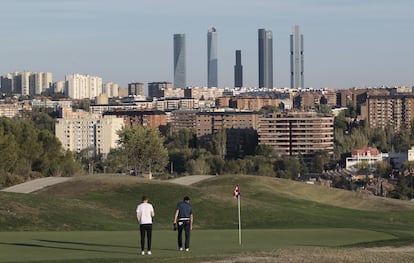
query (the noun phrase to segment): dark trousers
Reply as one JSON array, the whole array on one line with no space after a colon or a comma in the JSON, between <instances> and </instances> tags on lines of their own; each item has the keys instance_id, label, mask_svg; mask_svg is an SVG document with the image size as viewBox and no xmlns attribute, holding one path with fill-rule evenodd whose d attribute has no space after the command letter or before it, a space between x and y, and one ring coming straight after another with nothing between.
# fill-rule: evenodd
<instances>
[{"instance_id":1,"label":"dark trousers","mask_svg":"<svg viewBox=\"0 0 414 263\"><path fill-rule=\"evenodd\" d=\"M152 234L152 224L140 224L141 245L141 249L142 251L144 250L145 240L145 235L147 235L147 248L149 252L151 250Z\"/></svg>"},{"instance_id":2,"label":"dark trousers","mask_svg":"<svg viewBox=\"0 0 414 263\"><path fill-rule=\"evenodd\" d=\"M188 220L184 221L178 221L178 247L180 248L184 247L181 245L183 244L182 239L182 233L184 229L185 235L185 248L189 248L190 240L190 221Z\"/></svg>"}]
</instances>

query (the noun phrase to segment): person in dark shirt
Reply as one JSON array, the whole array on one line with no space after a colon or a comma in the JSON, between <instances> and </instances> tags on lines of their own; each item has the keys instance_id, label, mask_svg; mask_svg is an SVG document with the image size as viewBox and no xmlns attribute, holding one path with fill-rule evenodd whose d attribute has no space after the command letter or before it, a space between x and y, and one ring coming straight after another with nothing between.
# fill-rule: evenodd
<instances>
[{"instance_id":1,"label":"person in dark shirt","mask_svg":"<svg viewBox=\"0 0 414 263\"><path fill-rule=\"evenodd\" d=\"M185 251L189 251L190 237L190 232L192 229L193 221L193 217L192 208L190 204L190 198L186 195L183 200L183 201L178 203L177 206L174 218L174 228L177 227L178 231L178 247L180 251L183 251L182 233L184 229L185 235Z\"/></svg>"}]
</instances>

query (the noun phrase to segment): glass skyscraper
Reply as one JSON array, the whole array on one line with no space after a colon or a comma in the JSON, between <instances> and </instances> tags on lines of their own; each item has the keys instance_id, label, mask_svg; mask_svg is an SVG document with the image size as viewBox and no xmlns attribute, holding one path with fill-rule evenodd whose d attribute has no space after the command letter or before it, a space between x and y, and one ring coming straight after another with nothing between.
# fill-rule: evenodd
<instances>
[{"instance_id":1,"label":"glass skyscraper","mask_svg":"<svg viewBox=\"0 0 414 263\"><path fill-rule=\"evenodd\" d=\"M208 70L207 74L208 76L208 84L207 82L208 87L218 87L218 67L217 46L217 32L216 28L212 27L208 30L207 37L207 60L208 66L207 64Z\"/></svg>"},{"instance_id":2,"label":"glass skyscraper","mask_svg":"<svg viewBox=\"0 0 414 263\"><path fill-rule=\"evenodd\" d=\"M234 67L234 86L237 87L243 87L243 67L241 63L241 50L237 50L235 51L236 63Z\"/></svg>"},{"instance_id":3,"label":"glass skyscraper","mask_svg":"<svg viewBox=\"0 0 414 263\"><path fill-rule=\"evenodd\" d=\"M290 53L291 75L291 88L295 88L304 87L304 66L303 43L303 35L300 33L298 24L293 27L293 31L290 37Z\"/></svg>"},{"instance_id":4,"label":"glass skyscraper","mask_svg":"<svg viewBox=\"0 0 414 263\"><path fill-rule=\"evenodd\" d=\"M174 88L186 88L186 55L185 34L174 34Z\"/></svg>"},{"instance_id":5,"label":"glass skyscraper","mask_svg":"<svg viewBox=\"0 0 414 263\"><path fill-rule=\"evenodd\" d=\"M273 38L271 30L259 29L258 32L258 49L259 71L259 87L273 88Z\"/></svg>"}]
</instances>

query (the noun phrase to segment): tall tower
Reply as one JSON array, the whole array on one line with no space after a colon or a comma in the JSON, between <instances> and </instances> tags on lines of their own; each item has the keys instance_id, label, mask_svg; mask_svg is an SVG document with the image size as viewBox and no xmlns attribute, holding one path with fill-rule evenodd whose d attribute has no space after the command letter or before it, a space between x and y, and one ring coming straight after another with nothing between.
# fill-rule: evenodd
<instances>
[{"instance_id":1,"label":"tall tower","mask_svg":"<svg viewBox=\"0 0 414 263\"><path fill-rule=\"evenodd\" d=\"M185 39L185 34L174 34L174 88L186 88L186 57L185 52L186 54Z\"/></svg>"},{"instance_id":2,"label":"tall tower","mask_svg":"<svg viewBox=\"0 0 414 263\"><path fill-rule=\"evenodd\" d=\"M259 69L259 88L263 87L272 88L273 86L273 38L271 30L259 29L258 32L258 47Z\"/></svg>"},{"instance_id":3,"label":"tall tower","mask_svg":"<svg viewBox=\"0 0 414 263\"><path fill-rule=\"evenodd\" d=\"M290 37L290 53L291 75L291 88L295 88L304 87L304 65L303 42L303 35L300 33L298 24L293 27L293 31Z\"/></svg>"},{"instance_id":4,"label":"tall tower","mask_svg":"<svg viewBox=\"0 0 414 263\"><path fill-rule=\"evenodd\" d=\"M237 87L243 87L243 67L241 63L241 50L237 50L235 51L236 63L234 67L234 86Z\"/></svg>"},{"instance_id":5,"label":"tall tower","mask_svg":"<svg viewBox=\"0 0 414 263\"><path fill-rule=\"evenodd\" d=\"M218 87L218 67L217 46L217 32L216 28L212 27L208 30L207 37L207 60L208 66L207 64L208 70L208 84L207 82L208 87Z\"/></svg>"}]
</instances>

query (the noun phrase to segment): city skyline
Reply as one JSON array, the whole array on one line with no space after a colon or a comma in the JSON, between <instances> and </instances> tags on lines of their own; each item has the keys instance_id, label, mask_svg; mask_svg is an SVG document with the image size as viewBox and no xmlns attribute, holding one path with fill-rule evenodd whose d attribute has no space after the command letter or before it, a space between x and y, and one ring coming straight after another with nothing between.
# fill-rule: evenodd
<instances>
[{"instance_id":1,"label":"city skyline","mask_svg":"<svg viewBox=\"0 0 414 263\"><path fill-rule=\"evenodd\" d=\"M173 49L170 36L178 32L186 33L187 86L205 86L207 69L205 31L213 25L220 31L220 44L217 51L220 87L234 87L234 50L241 50L243 55L243 86L253 87L258 85L257 30L262 27L273 32L274 87L290 87L290 54L289 39L293 25L299 25L306 38L305 87L320 87L343 88L387 85L391 86L414 85L414 61L408 51L413 38L412 29L414 24L411 13L414 3L407 0L348 1L300 0L285 1L249 0L238 0L199 2L183 0L178 4L165 0L144 1L122 0L115 2L107 0L63 1L41 0L37 1L21 0L4 0L2 4L0 47L0 75L15 71L52 72L54 81L63 80L65 75L76 73L100 76L106 82L115 82L124 87L133 82L173 81Z\"/></svg>"}]
</instances>

